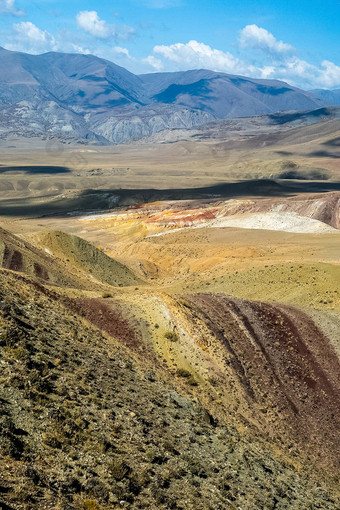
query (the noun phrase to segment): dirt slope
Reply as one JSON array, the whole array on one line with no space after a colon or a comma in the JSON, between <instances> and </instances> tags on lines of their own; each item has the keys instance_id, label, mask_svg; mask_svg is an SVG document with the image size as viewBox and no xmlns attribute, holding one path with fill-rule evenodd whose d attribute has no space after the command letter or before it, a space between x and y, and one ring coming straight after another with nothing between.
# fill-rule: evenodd
<instances>
[{"instance_id":1,"label":"dirt slope","mask_svg":"<svg viewBox=\"0 0 340 510\"><path fill-rule=\"evenodd\" d=\"M0 498L11 508L56 508L79 510L115 508L121 500L123 508L177 509L266 508L308 509L313 505L332 510L338 504L339 450L340 365L327 332L316 325L310 314L284 304L272 304L226 296L227 291L239 292L245 271L227 275L213 277L208 266L205 283L199 261L202 256L210 257L214 240L201 229L198 237L182 234L184 246L192 258L194 272L182 279L179 273L168 281L161 278L140 286L129 285L131 272L86 241L58 232L32 235L35 246L2 231L4 268L0 273L0 352L2 371L0 383L1 434L0 447ZM329 305L333 307L338 303L336 266L332 264L305 269L305 265L287 265L287 275L270 266L263 269L263 249L260 254L261 266L251 269L243 287L254 281L254 300L258 294L257 277L280 281L281 298L288 282L305 297L306 289L323 282ZM34 260L44 260L51 274L62 275L64 280L42 278L30 269ZM175 264L178 269L185 259L178 233L174 236ZM145 245L164 246L162 237L141 240ZM111 269L116 287L99 282L99 277L109 278ZM191 279L191 290L195 284L211 293L187 291ZM98 282L89 292L91 269ZM111 298L103 299L103 289L114 289ZM274 294L268 286L265 300ZM212 292L218 286L223 286L223 293ZM193 239L202 242L193 250ZM234 266L240 266L239 255Z\"/></svg>"},{"instance_id":2,"label":"dirt slope","mask_svg":"<svg viewBox=\"0 0 340 510\"><path fill-rule=\"evenodd\" d=\"M325 459L326 467L332 464L337 467L340 457L340 452L338 439L340 400L340 364L330 342L307 315L295 308L233 299L221 294L201 294L186 297L190 304L188 313L193 313L198 329L200 320L206 325L213 335L223 346L225 363L231 370L231 376L236 383L239 392L238 397L247 401L248 413L273 436L282 435L299 442L303 449L313 456L318 451L319 459Z\"/></svg>"},{"instance_id":3,"label":"dirt slope","mask_svg":"<svg viewBox=\"0 0 340 510\"><path fill-rule=\"evenodd\" d=\"M0 429L0 504L3 508L16 510L26 509L56 508L77 510L126 508L174 509L269 508L306 509L312 506L331 510L337 506L337 496L318 486L294 465L280 459L255 439L251 442L234 428L216 420L188 391L184 394L167 381L166 373L145 358L141 363L98 330L83 323L77 315L71 315L63 305L16 275L0 272L0 353L2 368L0 392Z\"/></svg>"}]
</instances>

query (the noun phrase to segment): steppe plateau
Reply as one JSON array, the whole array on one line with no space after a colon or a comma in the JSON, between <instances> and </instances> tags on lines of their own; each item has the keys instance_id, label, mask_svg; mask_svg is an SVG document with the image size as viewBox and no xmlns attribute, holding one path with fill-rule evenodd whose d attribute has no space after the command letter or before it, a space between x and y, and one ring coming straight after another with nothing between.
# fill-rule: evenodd
<instances>
[{"instance_id":1,"label":"steppe plateau","mask_svg":"<svg viewBox=\"0 0 340 510\"><path fill-rule=\"evenodd\" d=\"M261 509L339 509L340 303L340 132L339 109L334 107L312 114L296 114L225 120L187 130L168 130L130 144L112 146L68 140L12 137L0 141L0 236L1 288L0 343L2 347L1 404L5 410L0 422L2 437L0 445L6 469L0 472L0 501L5 509L29 508L96 509L112 508Z\"/></svg>"}]
</instances>

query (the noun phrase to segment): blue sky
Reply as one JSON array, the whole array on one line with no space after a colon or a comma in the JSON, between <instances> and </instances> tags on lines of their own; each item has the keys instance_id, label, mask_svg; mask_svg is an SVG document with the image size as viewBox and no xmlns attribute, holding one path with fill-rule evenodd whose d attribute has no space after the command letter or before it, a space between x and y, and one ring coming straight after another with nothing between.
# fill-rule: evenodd
<instances>
[{"instance_id":1,"label":"blue sky","mask_svg":"<svg viewBox=\"0 0 340 510\"><path fill-rule=\"evenodd\" d=\"M116 1L70 0L0 0L0 45L8 49L33 53L56 51L92 53L113 61L136 73L204 68L262 78L278 78L304 88L340 88L340 0L244 0L240 2L224 0L120 0Z\"/></svg>"}]
</instances>

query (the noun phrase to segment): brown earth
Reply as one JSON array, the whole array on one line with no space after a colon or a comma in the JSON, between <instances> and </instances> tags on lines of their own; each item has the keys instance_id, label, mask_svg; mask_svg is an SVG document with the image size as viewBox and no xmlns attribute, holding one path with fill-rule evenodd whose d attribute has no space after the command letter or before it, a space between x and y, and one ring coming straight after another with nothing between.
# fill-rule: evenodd
<instances>
[{"instance_id":1,"label":"brown earth","mask_svg":"<svg viewBox=\"0 0 340 510\"><path fill-rule=\"evenodd\" d=\"M274 448L273 443L259 434L236 427L211 411L201 403L200 387L189 385L189 379L172 373L146 356L133 356L119 338L109 337L81 319L83 311L76 313L50 295L50 290L9 271L0 270L0 357L2 369L0 383L0 506L14 510L29 509L35 510L60 508L73 510L134 508L196 510L245 507L254 510L259 508L308 509L312 506L332 510L340 501L332 477L323 475L312 466L301 467L300 459L292 458ZM196 296L203 304L205 296Z\"/></svg>"},{"instance_id":2,"label":"brown earth","mask_svg":"<svg viewBox=\"0 0 340 510\"><path fill-rule=\"evenodd\" d=\"M212 333L221 343L225 350L225 363L232 368L233 375L237 380L247 402L248 412L261 424L266 423L265 428L272 436L283 435L292 441L296 438L303 450L313 455L318 450L319 458L326 468L331 464L336 468L339 464L340 456L338 436L339 424L340 389L340 366L339 361L329 341L306 314L292 307L272 305L232 299L224 295L208 294L186 296L190 304L190 311L206 324Z\"/></svg>"}]
</instances>

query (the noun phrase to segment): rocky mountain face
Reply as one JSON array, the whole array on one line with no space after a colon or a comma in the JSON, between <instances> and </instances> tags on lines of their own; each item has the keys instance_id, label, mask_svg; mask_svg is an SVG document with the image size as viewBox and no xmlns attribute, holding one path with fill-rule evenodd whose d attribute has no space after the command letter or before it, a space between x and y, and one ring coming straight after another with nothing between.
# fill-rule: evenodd
<instances>
[{"instance_id":1,"label":"rocky mountain face","mask_svg":"<svg viewBox=\"0 0 340 510\"><path fill-rule=\"evenodd\" d=\"M185 128L201 125L213 120L267 114L289 110L315 110L329 100L293 87L283 82L272 80L259 80L202 70L173 73L159 73L137 76L111 62L91 55L51 53L32 55L0 49L0 136L5 137L9 134L17 134L27 136L40 136L47 135L95 140L104 143L122 143L148 136L166 129Z\"/></svg>"}]
</instances>

